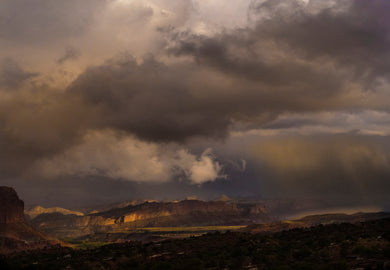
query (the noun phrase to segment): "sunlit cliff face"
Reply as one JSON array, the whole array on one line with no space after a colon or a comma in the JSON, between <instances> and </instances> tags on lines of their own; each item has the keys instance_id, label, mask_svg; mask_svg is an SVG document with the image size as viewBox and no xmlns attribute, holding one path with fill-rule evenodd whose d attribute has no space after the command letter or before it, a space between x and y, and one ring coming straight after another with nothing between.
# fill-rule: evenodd
<instances>
[{"instance_id":1,"label":"sunlit cliff face","mask_svg":"<svg viewBox=\"0 0 390 270\"><path fill-rule=\"evenodd\" d=\"M109 201L134 197L179 198L193 195L210 199L224 193L234 196L293 197L323 198L349 204L388 205L390 170L389 144L390 124L390 90L389 86L390 54L390 3L385 0L364 1L360 0L295 0L291 1L269 0L222 1L108 0L67 1L3 0L0 6L0 60L0 183L16 186L28 201L61 202Z\"/></svg>"}]
</instances>

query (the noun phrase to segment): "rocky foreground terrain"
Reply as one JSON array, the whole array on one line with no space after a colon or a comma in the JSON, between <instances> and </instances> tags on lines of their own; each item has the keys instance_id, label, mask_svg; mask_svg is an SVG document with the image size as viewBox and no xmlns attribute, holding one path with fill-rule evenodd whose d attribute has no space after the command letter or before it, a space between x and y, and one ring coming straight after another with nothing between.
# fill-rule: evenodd
<instances>
[{"instance_id":1,"label":"rocky foreground terrain","mask_svg":"<svg viewBox=\"0 0 390 270\"><path fill-rule=\"evenodd\" d=\"M361 213L349 214L351 215L341 213L337 214L331 214L311 215L298 219L289 220L281 221L259 224L255 224L245 227L242 231L254 233L270 233L301 228L309 228L315 226L332 224L351 223L366 222L366 221L390 218L390 213L384 212L378 212L376 213Z\"/></svg>"},{"instance_id":2,"label":"rocky foreground terrain","mask_svg":"<svg viewBox=\"0 0 390 270\"><path fill-rule=\"evenodd\" d=\"M118 244L111 244L92 249L81 249L61 248L27 252L6 257L0 257L0 269L7 269L157 269L247 269L295 269L299 270L312 269L346 270L351 269L376 269L386 270L390 269L390 218L363 222L322 225L306 228L295 229L273 233L256 233L240 232L210 233L202 236L176 240L172 239L144 244L135 241Z\"/></svg>"}]
</instances>

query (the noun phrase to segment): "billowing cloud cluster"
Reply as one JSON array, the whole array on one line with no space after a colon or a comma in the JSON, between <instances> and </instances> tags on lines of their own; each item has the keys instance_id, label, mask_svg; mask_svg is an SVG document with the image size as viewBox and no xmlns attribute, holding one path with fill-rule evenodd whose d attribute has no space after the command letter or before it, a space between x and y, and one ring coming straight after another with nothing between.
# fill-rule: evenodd
<instances>
[{"instance_id":1,"label":"billowing cloud cluster","mask_svg":"<svg viewBox=\"0 0 390 270\"><path fill-rule=\"evenodd\" d=\"M380 149L387 149L386 139L390 133L390 18L390 3L385 0L291 0L260 0L234 1L230 6L222 1L192 1L138 0L66 1L55 5L50 1L5 0L0 3L0 18L7 23L0 25L0 119L0 169L2 177L56 177L62 175L95 175L143 182L166 181L181 177L198 184L222 178L222 163L214 158L210 149L221 149L220 140L230 151L219 151L225 160L233 158L248 160L248 164L262 164L272 182L292 178L315 178L324 188L333 174L338 179L358 179L354 182L369 186L368 179L375 178L374 184L388 190L389 156ZM234 142L245 139L245 150ZM258 140L263 142L259 149Z\"/></svg>"},{"instance_id":2,"label":"billowing cloud cluster","mask_svg":"<svg viewBox=\"0 0 390 270\"><path fill-rule=\"evenodd\" d=\"M222 177L221 172L221 165L215 160L211 149L207 149L201 154L199 158L184 149L171 145L162 145L154 143L148 143L132 137L123 137L116 135L111 131L99 132L94 131L86 134L81 144L70 148L61 154L49 159L43 160L36 165L36 169L45 176L51 178L75 174L80 175L104 176L116 179L123 179L144 182L165 182L170 180L174 177L184 177L194 183L199 184Z\"/></svg>"}]
</instances>

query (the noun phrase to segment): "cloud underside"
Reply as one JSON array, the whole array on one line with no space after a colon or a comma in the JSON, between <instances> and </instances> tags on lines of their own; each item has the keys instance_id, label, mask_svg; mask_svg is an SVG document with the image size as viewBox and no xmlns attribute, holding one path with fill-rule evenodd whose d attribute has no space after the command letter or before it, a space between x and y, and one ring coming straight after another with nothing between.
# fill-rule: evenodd
<instances>
[{"instance_id":1,"label":"cloud underside","mask_svg":"<svg viewBox=\"0 0 390 270\"><path fill-rule=\"evenodd\" d=\"M57 177L63 175L95 175L141 182L164 182L180 177L198 185L224 177L223 164L213 156L213 143L241 138L253 142L252 151L233 147L231 156L243 155L269 172L266 176L278 181L282 179L313 181L325 188L330 179L351 179L366 190L370 184L388 189L389 157L383 149L388 149L389 126L390 82L390 4L387 0L324 1L293 1L270 0L266 1L250 1L247 24L220 30L207 31L190 16L197 8L189 2L167 4L172 10L159 9L151 2L124 5L137 20L126 19L117 1L99 1L93 9L87 9L96 1L70 1L57 7L45 6L51 14L41 14L41 10L33 8L23 19L9 18L8 28L0 27L0 40L7 41L8 46L25 43L42 34L48 46L55 46L57 41L81 39L84 35L95 41L108 30L102 26L94 27L97 15L121 31L113 40L126 39L121 33L137 33L137 29L145 29L134 51L144 53L144 57L113 50L112 57L97 65L93 60L64 87L56 85L45 74L26 68L9 58L0 63L0 169L3 176L18 176ZM91 52L82 48L86 41L75 47L64 42L62 49L51 61L61 70L67 65L85 64ZM53 26L47 24L60 9L71 10L78 7L71 25L63 15ZM4 1L1 5L10 10L22 10L21 1ZM266 137L261 145L251 137ZM206 146L202 149L190 149L196 144ZM131 41L123 41L132 52ZM30 29L43 29L38 33ZM150 52L141 51L145 46Z\"/></svg>"}]
</instances>

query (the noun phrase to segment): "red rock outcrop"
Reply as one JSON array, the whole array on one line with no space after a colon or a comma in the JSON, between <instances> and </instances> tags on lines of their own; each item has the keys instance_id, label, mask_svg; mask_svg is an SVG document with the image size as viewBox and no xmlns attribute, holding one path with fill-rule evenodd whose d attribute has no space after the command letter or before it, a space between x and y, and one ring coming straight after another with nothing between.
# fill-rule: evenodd
<instances>
[{"instance_id":1,"label":"red rock outcrop","mask_svg":"<svg viewBox=\"0 0 390 270\"><path fill-rule=\"evenodd\" d=\"M0 224L7 224L21 222L25 222L24 215L24 202L18 198L17 194L13 188L1 186L0 189Z\"/></svg>"},{"instance_id":2,"label":"red rock outcrop","mask_svg":"<svg viewBox=\"0 0 390 270\"><path fill-rule=\"evenodd\" d=\"M20 200L17 194L13 188L2 186L4 187L0 187L0 254L4 254L27 250L46 248L61 245L58 241L49 237L43 233L37 230L27 223L24 217L24 202Z\"/></svg>"}]
</instances>

